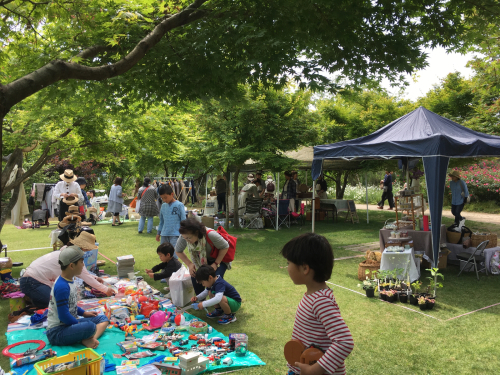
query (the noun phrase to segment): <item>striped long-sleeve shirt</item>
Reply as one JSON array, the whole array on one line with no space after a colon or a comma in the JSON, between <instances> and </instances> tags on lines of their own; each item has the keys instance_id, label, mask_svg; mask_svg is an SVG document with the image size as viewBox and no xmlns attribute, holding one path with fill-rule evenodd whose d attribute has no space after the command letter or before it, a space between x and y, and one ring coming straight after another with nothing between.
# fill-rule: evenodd
<instances>
[{"instance_id":1,"label":"striped long-sleeve shirt","mask_svg":"<svg viewBox=\"0 0 500 375\"><path fill-rule=\"evenodd\" d=\"M305 294L298 306L295 318L294 326L292 334L292 339L298 339L307 347L314 344L326 352L318 362L321 367L325 370L325 374L333 374L337 375L346 373L344 361L352 350L354 345L353 339L349 329L340 315L340 311L331 289L327 288L318 291L310 295ZM290 369L299 374L301 369L288 365Z\"/></svg>"}]
</instances>

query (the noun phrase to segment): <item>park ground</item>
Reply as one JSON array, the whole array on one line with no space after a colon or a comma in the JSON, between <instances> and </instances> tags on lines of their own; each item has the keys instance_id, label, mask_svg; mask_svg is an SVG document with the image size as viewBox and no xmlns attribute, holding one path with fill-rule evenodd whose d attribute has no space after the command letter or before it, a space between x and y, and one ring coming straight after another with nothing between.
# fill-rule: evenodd
<instances>
[{"instance_id":1,"label":"park ground","mask_svg":"<svg viewBox=\"0 0 500 375\"><path fill-rule=\"evenodd\" d=\"M457 278L458 267L450 266L442 270L445 288L438 290L435 309L424 313L410 305L390 304L375 298L369 300L358 286L357 273L361 252L353 251L352 245L378 242L378 231L386 220L394 216L392 211L369 210L370 222L366 224L366 206L358 205L359 224L344 222L342 214L337 222L317 222L316 231L327 237L333 247L336 260L329 285L333 290L342 314L354 337L355 347L346 362L348 374L495 374L500 366L498 352L500 337L497 332L500 321L500 296L498 292L499 278L482 274L479 281L470 273ZM310 222L277 232L272 230L230 230L238 239L236 256L232 270L227 272L226 279L237 288L243 299L242 309L237 313L238 320L230 325L217 327L222 333L243 332L249 335L249 349L254 352L265 362L267 366L241 370L240 374L285 374L287 369L282 351L291 334L296 308L305 290L304 286L295 286L288 277L285 260L279 253L284 244L292 238L311 229ZM128 222L118 228L107 224L96 225L94 229L103 254L112 259L120 255L133 254L136 260L136 270L144 270L159 262L155 250L157 245L154 234L137 234L137 222ZM9 250L46 247L50 245L48 235L52 229L19 230L7 224L2 230L2 242L8 244ZM42 250L10 252L13 261L24 262L24 266L52 249ZM468 220L467 225L474 230L500 231L500 223L489 218L484 222ZM0 325L5 333L10 301L4 300L0 302ZM117 274L114 267L108 260L104 269L108 274ZM1 357L0 364L1 368L8 368L7 358ZM0 339L0 347L6 346L6 339L4 335ZM429 272L422 269L424 285ZM164 284L151 281L152 285L160 289ZM15 268L13 274L18 278L21 268ZM449 225L451 220L445 217L442 222ZM492 305L496 306L476 311Z\"/></svg>"}]
</instances>

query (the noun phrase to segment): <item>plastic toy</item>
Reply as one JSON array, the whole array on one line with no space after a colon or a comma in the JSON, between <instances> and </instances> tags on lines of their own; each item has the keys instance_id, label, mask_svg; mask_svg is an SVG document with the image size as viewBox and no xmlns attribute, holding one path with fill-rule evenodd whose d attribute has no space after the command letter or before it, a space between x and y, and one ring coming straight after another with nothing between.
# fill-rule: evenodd
<instances>
[{"instance_id":1,"label":"plastic toy","mask_svg":"<svg viewBox=\"0 0 500 375\"><path fill-rule=\"evenodd\" d=\"M11 366L14 367L18 367L22 366L26 364L33 363L46 359L53 357L57 355L57 353L51 349L47 349L42 352L43 353L37 354L33 354L24 356L16 359L11 362Z\"/></svg>"},{"instance_id":2,"label":"plastic toy","mask_svg":"<svg viewBox=\"0 0 500 375\"><path fill-rule=\"evenodd\" d=\"M159 302L157 301L154 301L150 302L146 302L142 304L140 310L140 314L145 315L143 316L149 317L151 313L155 310L158 311L159 309Z\"/></svg>"},{"instance_id":3,"label":"plastic toy","mask_svg":"<svg viewBox=\"0 0 500 375\"><path fill-rule=\"evenodd\" d=\"M158 328L162 327L163 323L164 324L166 317L166 316L165 312L161 311L158 311L156 312L150 316L150 327L155 329Z\"/></svg>"},{"instance_id":4,"label":"plastic toy","mask_svg":"<svg viewBox=\"0 0 500 375\"><path fill-rule=\"evenodd\" d=\"M307 348L303 343L295 339L293 339L285 344L284 351L285 358L289 364L293 366L297 362L312 365L318 361L322 357L324 353L318 346L312 345Z\"/></svg>"},{"instance_id":5,"label":"plastic toy","mask_svg":"<svg viewBox=\"0 0 500 375\"><path fill-rule=\"evenodd\" d=\"M174 321L177 326L183 325L185 322L185 318L183 314L178 314L180 315L176 315Z\"/></svg>"},{"instance_id":6,"label":"plastic toy","mask_svg":"<svg viewBox=\"0 0 500 375\"><path fill-rule=\"evenodd\" d=\"M23 341L6 346L2 351L2 354L13 359L17 359L25 356L34 354L38 351L42 349L46 346L45 342L41 340L25 340L27 341ZM14 347L25 344L29 344L28 343L40 344L39 345L37 349L30 349L27 351L23 353L11 353L8 351Z\"/></svg>"}]
</instances>

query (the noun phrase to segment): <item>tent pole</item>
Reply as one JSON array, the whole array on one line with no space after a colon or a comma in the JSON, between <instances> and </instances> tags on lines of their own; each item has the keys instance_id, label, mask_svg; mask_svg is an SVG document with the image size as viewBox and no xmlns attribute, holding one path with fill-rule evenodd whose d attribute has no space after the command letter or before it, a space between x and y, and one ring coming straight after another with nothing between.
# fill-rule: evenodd
<instances>
[{"instance_id":1,"label":"tent pole","mask_svg":"<svg viewBox=\"0 0 500 375\"><path fill-rule=\"evenodd\" d=\"M207 172L206 179L206 187L205 191L206 189L205 198L205 211L204 216L206 216L206 209L208 201L208 174Z\"/></svg>"},{"instance_id":2,"label":"tent pole","mask_svg":"<svg viewBox=\"0 0 500 375\"><path fill-rule=\"evenodd\" d=\"M279 220L278 222L279 216L279 201L280 197L279 186L279 181L280 173L278 173L277 178L277 186L278 194L276 202L276 210L277 208L276 215L276 231L278 231L279 227Z\"/></svg>"},{"instance_id":3,"label":"tent pole","mask_svg":"<svg viewBox=\"0 0 500 375\"><path fill-rule=\"evenodd\" d=\"M229 228L229 214L230 212L229 205L230 207L229 203L231 199L231 195L232 185L231 186L232 178L232 172L229 172L229 181L227 195L226 212L226 216L227 228ZM233 206L234 204L234 197L233 199ZM233 224L234 226L234 223Z\"/></svg>"},{"instance_id":4,"label":"tent pole","mask_svg":"<svg viewBox=\"0 0 500 375\"><path fill-rule=\"evenodd\" d=\"M365 172L366 188L366 203L367 219L367 223L369 223L369 218L368 201L368 185L367 172Z\"/></svg>"},{"instance_id":5,"label":"tent pole","mask_svg":"<svg viewBox=\"0 0 500 375\"><path fill-rule=\"evenodd\" d=\"M312 233L315 233L315 190L316 180L313 180L313 186L312 203Z\"/></svg>"}]
</instances>

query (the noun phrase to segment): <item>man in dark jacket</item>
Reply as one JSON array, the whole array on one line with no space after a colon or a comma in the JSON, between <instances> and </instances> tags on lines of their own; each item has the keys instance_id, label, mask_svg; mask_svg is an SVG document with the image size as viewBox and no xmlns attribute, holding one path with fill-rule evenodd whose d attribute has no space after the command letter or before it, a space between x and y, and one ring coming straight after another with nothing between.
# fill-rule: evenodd
<instances>
[{"instance_id":1,"label":"man in dark jacket","mask_svg":"<svg viewBox=\"0 0 500 375\"><path fill-rule=\"evenodd\" d=\"M386 173L383 182L383 192L381 200L378 204L378 209L383 209L383 206L386 199L388 200L389 206L389 210L393 210L394 206L394 203L392 189L392 176L390 171L386 170Z\"/></svg>"}]
</instances>

